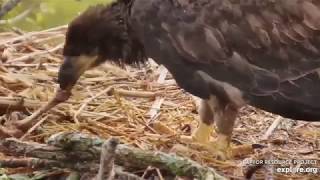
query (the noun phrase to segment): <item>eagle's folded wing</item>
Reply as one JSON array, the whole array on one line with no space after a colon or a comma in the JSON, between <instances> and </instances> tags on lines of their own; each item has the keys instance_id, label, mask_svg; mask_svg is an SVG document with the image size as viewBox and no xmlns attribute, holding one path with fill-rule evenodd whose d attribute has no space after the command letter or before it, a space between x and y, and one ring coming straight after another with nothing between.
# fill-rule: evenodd
<instances>
[{"instance_id":1,"label":"eagle's folded wing","mask_svg":"<svg viewBox=\"0 0 320 180\"><path fill-rule=\"evenodd\" d=\"M289 107L287 111L292 111L300 107L305 110L320 111L320 81L317 71L320 66L320 3L312 0L299 1L295 0L267 0L262 2L247 4L243 1L216 0L212 1L203 0L201 1L182 1L187 3L177 3L175 11L163 13L159 12L159 17L162 29L166 32L168 37L175 48L187 63L191 63L217 80L229 83L243 91L254 105L273 112L281 111L281 107ZM202 3L202 8L197 7ZM289 108L293 106L297 108Z\"/></svg>"}]
</instances>

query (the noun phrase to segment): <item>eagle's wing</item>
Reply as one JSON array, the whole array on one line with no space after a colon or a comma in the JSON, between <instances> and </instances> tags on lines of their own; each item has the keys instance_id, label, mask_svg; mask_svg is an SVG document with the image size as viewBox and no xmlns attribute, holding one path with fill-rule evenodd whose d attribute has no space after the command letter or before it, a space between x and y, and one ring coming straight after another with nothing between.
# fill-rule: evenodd
<instances>
[{"instance_id":1,"label":"eagle's wing","mask_svg":"<svg viewBox=\"0 0 320 180\"><path fill-rule=\"evenodd\" d=\"M172 11L170 15L162 15L165 16L174 16L170 21L170 17L162 19L162 27L167 31L170 38L175 47L187 60L199 63L215 63L220 62L236 68L245 68L242 70L249 70L242 66L256 66L279 76L280 81L293 80L311 72L319 67L320 59L320 3L313 0L306 0L302 1L294 0L268 0L250 4L246 4L245 1L233 1L238 3L232 3L228 0L202 0L198 1L185 0L181 5L180 11Z\"/></svg>"},{"instance_id":2,"label":"eagle's wing","mask_svg":"<svg viewBox=\"0 0 320 180\"><path fill-rule=\"evenodd\" d=\"M315 0L280 0L248 1L242 0L238 1L226 0L169 0L160 2L157 13L159 25L178 53L182 56L185 63L191 64L210 75L214 79L232 84L240 89L247 95L252 104L267 110L285 115L289 111L294 111L300 107L305 110L297 117L290 116L296 119L310 111L318 111L317 117L320 118L320 80L316 70L320 67L320 2ZM295 108L280 109L288 106Z\"/></svg>"}]
</instances>

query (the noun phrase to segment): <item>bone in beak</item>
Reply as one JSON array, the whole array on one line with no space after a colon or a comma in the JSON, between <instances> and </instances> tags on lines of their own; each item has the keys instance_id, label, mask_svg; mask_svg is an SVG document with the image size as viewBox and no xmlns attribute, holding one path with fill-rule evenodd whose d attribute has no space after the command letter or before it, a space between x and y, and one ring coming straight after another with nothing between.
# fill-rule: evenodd
<instances>
[{"instance_id":1,"label":"bone in beak","mask_svg":"<svg viewBox=\"0 0 320 180\"><path fill-rule=\"evenodd\" d=\"M47 112L54 107L59 104L67 100L71 96L71 92L69 91L58 89L58 90L56 93L54 98L45 105L43 106L32 114L32 115L27 117L24 119L20 121L17 121L13 124L15 125L20 129L24 131L28 129L39 120L37 118L42 115L42 114Z\"/></svg>"},{"instance_id":2,"label":"bone in beak","mask_svg":"<svg viewBox=\"0 0 320 180\"><path fill-rule=\"evenodd\" d=\"M54 98L45 105L39 109L30 116L20 121L18 121L14 123L18 128L22 130L26 130L30 128L32 125L38 121L38 117L47 112L54 107L59 104L68 100L71 95L71 91L73 87L76 83L79 78L85 71L89 69L94 65L97 58L96 57L86 56L79 56L77 57L66 57L63 64L61 66L58 75L58 82L60 86L55 95Z\"/></svg>"}]
</instances>

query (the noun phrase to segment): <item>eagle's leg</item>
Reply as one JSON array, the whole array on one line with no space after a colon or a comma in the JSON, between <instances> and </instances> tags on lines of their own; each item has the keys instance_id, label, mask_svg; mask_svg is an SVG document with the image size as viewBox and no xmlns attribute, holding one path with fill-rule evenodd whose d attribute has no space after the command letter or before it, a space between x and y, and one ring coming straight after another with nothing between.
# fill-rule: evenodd
<instances>
[{"instance_id":1,"label":"eagle's leg","mask_svg":"<svg viewBox=\"0 0 320 180\"><path fill-rule=\"evenodd\" d=\"M202 143L204 144L209 142L212 130L213 130L213 122L214 124L213 118L213 114L211 109L209 105L207 100L204 100L202 99L198 110L200 117L199 125L197 129L194 132L192 136L192 139L200 143Z\"/></svg>"},{"instance_id":2,"label":"eagle's leg","mask_svg":"<svg viewBox=\"0 0 320 180\"><path fill-rule=\"evenodd\" d=\"M230 145L232 133L235 122L236 116L238 112L238 108L237 108L231 104L223 104L218 100L216 96L211 96L209 100L206 101L206 104L203 103L202 105L206 105L206 108L202 107L199 112L202 122L208 124L212 125L214 121L217 128L216 132L217 138L213 141L206 143L207 149L219 158L224 160L232 158L232 151ZM201 111L201 110L205 109L205 112Z\"/></svg>"},{"instance_id":3,"label":"eagle's leg","mask_svg":"<svg viewBox=\"0 0 320 180\"><path fill-rule=\"evenodd\" d=\"M232 151L230 147L231 136L235 121L237 113L237 108L232 108L232 105L222 106L221 102L215 96L211 96L210 99L206 100L202 99L198 110L200 116L200 120L199 125L192 135L192 140L205 146L205 148L209 151L215 156L223 160L232 158ZM214 141L210 141L211 133L212 135L213 127L214 123L216 123L217 129L217 137Z\"/></svg>"},{"instance_id":4,"label":"eagle's leg","mask_svg":"<svg viewBox=\"0 0 320 180\"><path fill-rule=\"evenodd\" d=\"M238 113L238 109L237 107L232 105L233 104L228 104L223 106L215 99L211 99L211 107L214 112L214 116L215 124L217 128L217 137L215 141L211 142L211 146L210 149L213 149L218 152L218 156L222 159L229 159L233 156L231 146L231 138L236 118L236 117Z\"/></svg>"}]
</instances>

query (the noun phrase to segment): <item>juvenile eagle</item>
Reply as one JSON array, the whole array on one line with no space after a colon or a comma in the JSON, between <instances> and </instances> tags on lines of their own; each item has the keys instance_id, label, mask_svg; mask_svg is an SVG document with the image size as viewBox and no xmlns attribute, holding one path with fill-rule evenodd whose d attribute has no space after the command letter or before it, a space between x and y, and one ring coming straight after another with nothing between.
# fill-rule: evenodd
<instances>
[{"instance_id":1,"label":"juvenile eagle","mask_svg":"<svg viewBox=\"0 0 320 180\"><path fill-rule=\"evenodd\" d=\"M318 69L320 65L320 3L316 0L265 0L261 1L231 0L120 0L110 5L91 7L70 23L66 36L66 40L63 52L65 59L60 69L58 80L61 89L66 92L70 91L78 79L85 71L106 61L111 61L120 64L133 64L147 61L147 57L165 66L173 76L179 86L188 92L202 99L200 110L200 121L198 129L193 133L193 140L207 145L215 153L227 156L233 127L239 108L247 104L295 120L320 121L320 82ZM209 142L210 133L215 120L218 133L217 142Z\"/></svg>"}]
</instances>

